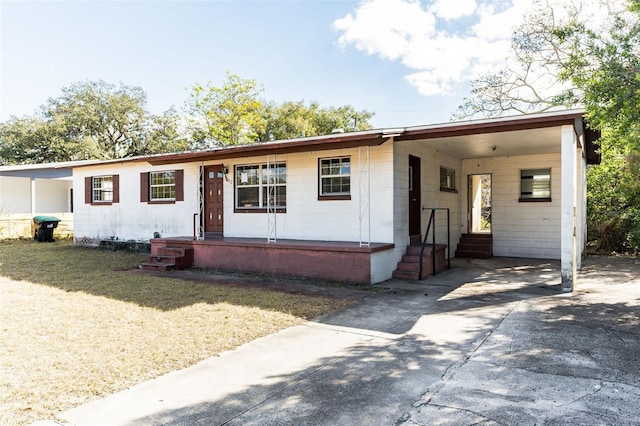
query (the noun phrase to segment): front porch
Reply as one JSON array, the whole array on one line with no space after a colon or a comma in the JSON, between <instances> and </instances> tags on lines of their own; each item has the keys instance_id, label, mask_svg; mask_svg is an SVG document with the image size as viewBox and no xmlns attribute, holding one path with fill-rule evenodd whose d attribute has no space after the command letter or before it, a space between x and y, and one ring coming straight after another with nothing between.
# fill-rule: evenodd
<instances>
[{"instance_id":1,"label":"front porch","mask_svg":"<svg viewBox=\"0 0 640 426\"><path fill-rule=\"evenodd\" d=\"M372 243L368 246L362 246L357 242L318 241L279 239L275 242L269 242L261 238L244 238L212 237L208 236L203 240L195 240L191 237L156 238L151 240L151 258L158 258L166 248L193 249L193 266L198 268L248 272L303 277L322 280L339 281L368 285L372 283L372 260L376 254L391 250L396 246L391 243Z\"/></svg>"}]
</instances>

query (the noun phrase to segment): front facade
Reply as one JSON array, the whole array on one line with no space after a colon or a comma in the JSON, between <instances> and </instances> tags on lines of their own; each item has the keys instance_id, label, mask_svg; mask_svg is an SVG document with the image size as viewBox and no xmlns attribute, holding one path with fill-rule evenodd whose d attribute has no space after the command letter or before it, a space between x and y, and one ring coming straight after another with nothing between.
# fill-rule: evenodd
<instances>
[{"instance_id":1,"label":"front facade","mask_svg":"<svg viewBox=\"0 0 640 426\"><path fill-rule=\"evenodd\" d=\"M581 111L573 111L510 118L399 129L375 130L220 149L206 152L170 154L85 165L73 169L75 238L77 244L96 244L104 240L126 240L147 241L156 238L187 237L198 242L214 236L264 242L276 263L293 256L293 251L286 252L302 241L311 245L332 247L335 255L339 245L354 256L366 253L367 264L358 280L373 283L388 280L410 243L424 240L432 207L437 209L435 227L437 242L449 242L453 253L463 233L492 234L494 255L562 259L563 282L569 290L584 247L585 223L585 190L586 140ZM339 255L319 269L349 269L350 256ZM196 264L208 265L206 255L196 256ZM451 219L447 231L446 209ZM313 262L313 257L301 257L305 262ZM225 253L234 252L228 244Z\"/></svg>"}]
</instances>

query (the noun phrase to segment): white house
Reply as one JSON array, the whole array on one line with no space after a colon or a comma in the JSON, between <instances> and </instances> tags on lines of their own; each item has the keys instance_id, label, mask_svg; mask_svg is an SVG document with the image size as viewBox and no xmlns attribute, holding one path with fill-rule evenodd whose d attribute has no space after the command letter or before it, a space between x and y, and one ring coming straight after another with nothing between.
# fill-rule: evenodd
<instances>
[{"instance_id":1,"label":"white house","mask_svg":"<svg viewBox=\"0 0 640 426\"><path fill-rule=\"evenodd\" d=\"M447 244L453 255L458 247L460 256L469 254L463 240L475 234L487 238L489 253L497 256L560 259L563 290L571 291L585 246L586 227L585 172L595 134L585 128L582 111L564 111L511 117L402 128L370 130L215 149L207 151L166 154L78 165L73 168L75 239L77 244L96 244L104 240L152 241L152 254L159 256L161 247L193 248L195 266L261 271L372 283L388 280L401 265L409 245L426 240L431 244L434 227L437 244ZM435 225L428 224L434 207Z\"/></svg>"}]
</instances>

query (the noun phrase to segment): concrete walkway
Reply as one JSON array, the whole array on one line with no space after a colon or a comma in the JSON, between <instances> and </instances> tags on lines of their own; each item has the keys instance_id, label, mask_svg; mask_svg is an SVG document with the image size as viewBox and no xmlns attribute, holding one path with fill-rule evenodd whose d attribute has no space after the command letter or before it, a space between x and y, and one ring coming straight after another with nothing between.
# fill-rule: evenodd
<instances>
[{"instance_id":1,"label":"concrete walkway","mask_svg":"<svg viewBox=\"0 0 640 426\"><path fill-rule=\"evenodd\" d=\"M588 258L575 293L560 294L559 263L518 259L493 258L487 261L456 260L456 268L421 282L388 281L381 286L389 290L377 293L351 307L255 341L181 371L177 371L58 415L70 425L321 425L538 425L571 424L640 425L640 263L637 259Z\"/></svg>"}]
</instances>

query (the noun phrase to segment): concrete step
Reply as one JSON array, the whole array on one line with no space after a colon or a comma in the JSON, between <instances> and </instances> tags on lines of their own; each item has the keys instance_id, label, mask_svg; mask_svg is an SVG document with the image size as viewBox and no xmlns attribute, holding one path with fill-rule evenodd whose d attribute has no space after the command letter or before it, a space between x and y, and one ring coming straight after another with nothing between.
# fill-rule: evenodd
<instances>
[{"instance_id":1,"label":"concrete step","mask_svg":"<svg viewBox=\"0 0 640 426\"><path fill-rule=\"evenodd\" d=\"M421 265L417 262L398 262L397 266L397 270L407 271L414 272L418 272Z\"/></svg>"},{"instance_id":2,"label":"concrete step","mask_svg":"<svg viewBox=\"0 0 640 426\"><path fill-rule=\"evenodd\" d=\"M173 270L175 269L175 265L173 264L158 262L145 262L140 264L140 265L143 270L156 271L168 271Z\"/></svg>"},{"instance_id":3,"label":"concrete step","mask_svg":"<svg viewBox=\"0 0 640 426\"><path fill-rule=\"evenodd\" d=\"M174 256L160 255L155 256L150 254L149 258L149 262L152 263L159 263L176 264L176 259L178 259Z\"/></svg>"},{"instance_id":4,"label":"concrete step","mask_svg":"<svg viewBox=\"0 0 640 426\"><path fill-rule=\"evenodd\" d=\"M396 279L409 280L419 280L418 273L418 272L396 270L392 273L392 277Z\"/></svg>"},{"instance_id":5,"label":"concrete step","mask_svg":"<svg viewBox=\"0 0 640 426\"><path fill-rule=\"evenodd\" d=\"M424 247L424 251L422 251L422 246L418 245L416 246L412 245L407 247L407 251L406 254L409 255L414 255L419 256L421 252L426 256L426 255L430 256L432 251L432 249L431 245L428 245ZM436 251L443 251L443 253L446 248L446 244L436 244Z\"/></svg>"},{"instance_id":6,"label":"concrete step","mask_svg":"<svg viewBox=\"0 0 640 426\"><path fill-rule=\"evenodd\" d=\"M161 256L168 256L183 257L193 255L193 248L173 247L159 247L157 250L157 254Z\"/></svg>"},{"instance_id":7,"label":"concrete step","mask_svg":"<svg viewBox=\"0 0 640 426\"><path fill-rule=\"evenodd\" d=\"M192 267L194 262L194 248L172 247L158 247L157 254L149 256L149 263L162 263L173 264L175 269L182 270Z\"/></svg>"},{"instance_id":8,"label":"concrete step","mask_svg":"<svg viewBox=\"0 0 640 426\"><path fill-rule=\"evenodd\" d=\"M460 249L456 250L455 256L459 258L468 258L487 259L492 256L491 253L485 250L463 250Z\"/></svg>"},{"instance_id":9,"label":"concrete step","mask_svg":"<svg viewBox=\"0 0 640 426\"><path fill-rule=\"evenodd\" d=\"M456 257L465 258L472 258L487 259L493 255L493 243L491 234L462 234L461 238L456 250Z\"/></svg>"},{"instance_id":10,"label":"concrete step","mask_svg":"<svg viewBox=\"0 0 640 426\"><path fill-rule=\"evenodd\" d=\"M470 234L466 233L468 234L463 234L461 235L461 239L468 239L487 240L492 240L492 234Z\"/></svg>"}]
</instances>

